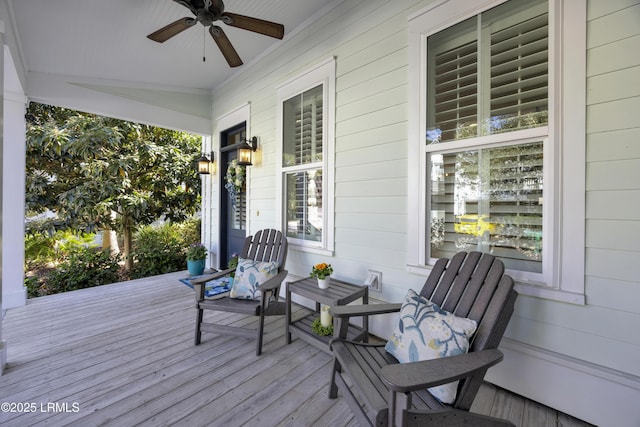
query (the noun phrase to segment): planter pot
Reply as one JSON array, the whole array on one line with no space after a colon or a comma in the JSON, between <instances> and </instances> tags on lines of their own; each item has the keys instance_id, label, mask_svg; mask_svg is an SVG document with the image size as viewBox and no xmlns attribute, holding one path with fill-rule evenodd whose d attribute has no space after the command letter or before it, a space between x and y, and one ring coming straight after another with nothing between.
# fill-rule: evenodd
<instances>
[{"instance_id":1,"label":"planter pot","mask_svg":"<svg viewBox=\"0 0 640 427\"><path fill-rule=\"evenodd\" d=\"M318 278L318 285L320 289L327 289L329 286L330 276L328 276L324 279L322 279Z\"/></svg>"},{"instance_id":2,"label":"planter pot","mask_svg":"<svg viewBox=\"0 0 640 427\"><path fill-rule=\"evenodd\" d=\"M192 276L202 275L204 271L205 267L205 260L187 260L187 266L189 274Z\"/></svg>"}]
</instances>

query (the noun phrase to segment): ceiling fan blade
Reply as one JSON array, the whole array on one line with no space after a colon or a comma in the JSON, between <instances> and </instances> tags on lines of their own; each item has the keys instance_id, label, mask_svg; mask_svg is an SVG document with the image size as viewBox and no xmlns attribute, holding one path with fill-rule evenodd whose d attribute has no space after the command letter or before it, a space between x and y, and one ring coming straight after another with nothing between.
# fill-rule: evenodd
<instances>
[{"instance_id":1,"label":"ceiling fan blade","mask_svg":"<svg viewBox=\"0 0 640 427\"><path fill-rule=\"evenodd\" d=\"M210 34L218 46L221 52L227 61L230 67L238 67L244 64L233 46L222 29L218 26L212 25L209 29Z\"/></svg>"},{"instance_id":2,"label":"ceiling fan blade","mask_svg":"<svg viewBox=\"0 0 640 427\"><path fill-rule=\"evenodd\" d=\"M255 18L237 14L224 12L221 17L222 21L228 25L258 33L279 39L283 38L285 29L283 25L281 24Z\"/></svg>"},{"instance_id":3,"label":"ceiling fan blade","mask_svg":"<svg viewBox=\"0 0 640 427\"><path fill-rule=\"evenodd\" d=\"M164 27L148 35L147 37L152 40L157 42L162 43L174 36L191 27L197 23L197 20L193 18L185 17L167 25Z\"/></svg>"}]
</instances>

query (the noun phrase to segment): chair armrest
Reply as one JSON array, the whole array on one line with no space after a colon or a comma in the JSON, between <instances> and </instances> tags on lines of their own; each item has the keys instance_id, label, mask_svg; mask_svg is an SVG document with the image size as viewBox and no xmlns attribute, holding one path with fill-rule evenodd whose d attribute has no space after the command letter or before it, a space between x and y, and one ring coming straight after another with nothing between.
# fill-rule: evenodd
<instances>
[{"instance_id":1,"label":"chair armrest","mask_svg":"<svg viewBox=\"0 0 640 427\"><path fill-rule=\"evenodd\" d=\"M259 290L263 293L266 291L273 290L280 286L282 282L288 274L288 270L283 270L277 274L266 281L259 286Z\"/></svg>"},{"instance_id":2,"label":"chair armrest","mask_svg":"<svg viewBox=\"0 0 640 427\"><path fill-rule=\"evenodd\" d=\"M222 270L211 274L206 276L200 277L189 282L193 285L201 284L217 278L223 277L235 271L237 269L235 268L229 268L231 269Z\"/></svg>"},{"instance_id":3,"label":"chair armrest","mask_svg":"<svg viewBox=\"0 0 640 427\"><path fill-rule=\"evenodd\" d=\"M196 304L204 300L205 296L205 283L211 280L226 276L226 275L235 271L235 267L230 269L222 270L207 276L201 277L193 280L191 283L193 286L195 293Z\"/></svg>"},{"instance_id":4,"label":"chair armrest","mask_svg":"<svg viewBox=\"0 0 640 427\"><path fill-rule=\"evenodd\" d=\"M404 393L432 387L468 377L487 369L501 361L504 357L499 349L489 349L460 355L430 360L389 365L382 368L381 376L385 384L393 391Z\"/></svg>"},{"instance_id":5,"label":"chair armrest","mask_svg":"<svg viewBox=\"0 0 640 427\"><path fill-rule=\"evenodd\" d=\"M402 305L401 303L385 303L383 304L348 305L344 306L334 306L330 307L330 313L333 317L340 318L346 318L360 316L364 316L397 312L399 311Z\"/></svg>"}]
</instances>

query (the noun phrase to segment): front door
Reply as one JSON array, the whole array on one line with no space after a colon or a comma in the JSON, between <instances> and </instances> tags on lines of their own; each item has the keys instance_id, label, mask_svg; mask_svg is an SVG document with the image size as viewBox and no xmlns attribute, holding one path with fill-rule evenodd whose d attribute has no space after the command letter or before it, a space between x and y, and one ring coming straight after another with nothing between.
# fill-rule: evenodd
<instances>
[{"instance_id":1,"label":"front door","mask_svg":"<svg viewBox=\"0 0 640 427\"><path fill-rule=\"evenodd\" d=\"M237 156L236 149L225 150L225 148L246 140L246 123L241 124L221 132L221 156L220 161L221 185L220 192L221 196L220 225L221 234L220 251L220 267L224 269L230 257L241 252L246 235L246 166L232 168Z\"/></svg>"}]
</instances>

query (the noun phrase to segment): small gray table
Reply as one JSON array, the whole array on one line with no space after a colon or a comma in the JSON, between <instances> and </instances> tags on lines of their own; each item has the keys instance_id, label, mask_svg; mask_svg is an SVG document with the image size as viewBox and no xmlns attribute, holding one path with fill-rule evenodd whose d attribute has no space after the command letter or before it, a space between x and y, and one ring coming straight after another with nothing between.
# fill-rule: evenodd
<instances>
[{"instance_id":1,"label":"small gray table","mask_svg":"<svg viewBox=\"0 0 640 427\"><path fill-rule=\"evenodd\" d=\"M315 319L319 317L321 304L332 306L345 305L363 297L363 304L368 304L368 287L355 285L331 278L328 289L320 289L315 278L308 277L292 282L286 282L286 336L287 344L291 344L292 334L325 351L329 352L328 344L332 336L319 336L312 331L311 325ZM299 319L292 319L291 304L291 294L296 294L315 301L315 312ZM349 325L347 338L351 340L368 340L368 316L363 316L362 327L354 325ZM338 326L334 318L334 332Z\"/></svg>"}]
</instances>

